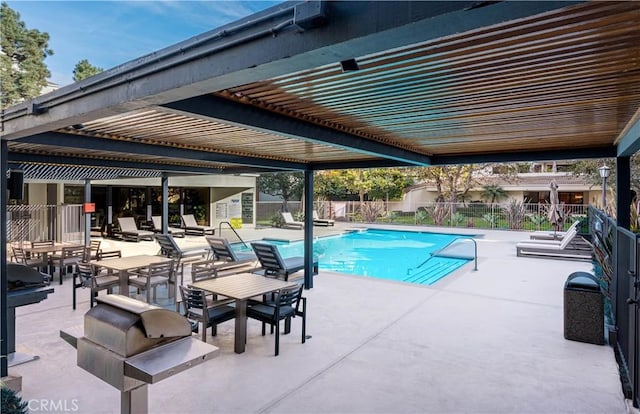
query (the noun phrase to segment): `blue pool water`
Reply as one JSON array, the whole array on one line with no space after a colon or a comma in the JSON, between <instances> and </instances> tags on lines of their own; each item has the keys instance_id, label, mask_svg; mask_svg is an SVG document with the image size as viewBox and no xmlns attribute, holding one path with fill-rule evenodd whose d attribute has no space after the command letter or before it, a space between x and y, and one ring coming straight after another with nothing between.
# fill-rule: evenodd
<instances>
[{"instance_id":1,"label":"blue pool water","mask_svg":"<svg viewBox=\"0 0 640 414\"><path fill-rule=\"evenodd\" d=\"M422 266L418 267L434 252L441 249L461 235L405 231L368 229L364 231L350 232L334 236L320 237L314 240L314 254L319 260L319 269L348 274L430 285L467 263L469 259L464 259L434 256ZM304 256L303 241L287 242L271 240L262 240L279 246L278 250L283 257Z\"/></svg>"}]
</instances>

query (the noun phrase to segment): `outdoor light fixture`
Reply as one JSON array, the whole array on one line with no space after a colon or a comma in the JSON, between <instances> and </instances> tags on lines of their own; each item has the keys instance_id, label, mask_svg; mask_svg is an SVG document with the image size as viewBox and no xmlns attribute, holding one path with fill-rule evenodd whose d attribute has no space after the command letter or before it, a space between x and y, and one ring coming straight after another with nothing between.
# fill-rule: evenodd
<instances>
[{"instance_id":1,"label":"outdoor light fixture","mask_svg":"<svg viewBox=\"0 0 640 414\"><path fill-rule=\"evenodd\" d=\"M603 211L606 207L606 181L610 174L610 168L606 165L602 165L598 170L600 175L602 179L602 199Z\"/></svg>"},{"instance_id":2,"label":"outdoor light fixture","mask_svg":"<svg viewBox=\"0 0 640 414\"><path fill-rule=\"evenodd\" d=\"M356 60L354 59L349 59L340 62L341 67L343 72L356 71L360 69L358 64Z\"/></svg>"}]
</instances>

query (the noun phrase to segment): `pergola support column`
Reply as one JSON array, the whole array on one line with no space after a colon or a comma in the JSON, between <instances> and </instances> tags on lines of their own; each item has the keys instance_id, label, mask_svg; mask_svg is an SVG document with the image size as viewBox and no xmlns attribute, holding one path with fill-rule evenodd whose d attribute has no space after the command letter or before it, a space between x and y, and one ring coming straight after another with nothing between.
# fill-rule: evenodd
<instances>
[{"instance_id":1,"label":"pergola support column","mask_svg":"<svg viewBox=\"0 0 640 414\"><path fill-rule=\"evenodd\" d=\"M616 207L617 225L628 230L630 229L630 218L631 192L630 169L630 157L628 156L616 157Z\"/></svg>"},{"instance_id":2,"label":"pergola support column","mask_svg":"<svg viewBox=\"0 0 640 414\"><path fill-rule=\"evenodd\" d=\"M305 289L309 289L313 288L313 219L312 214L314 206L313 205L313 195L314 191L313 184L313 180L314 174L312 170L305 170L304 175L304 221L305 225L304 232L304 257L305 261L304 278Z\"/></svg>"}]
</instances>

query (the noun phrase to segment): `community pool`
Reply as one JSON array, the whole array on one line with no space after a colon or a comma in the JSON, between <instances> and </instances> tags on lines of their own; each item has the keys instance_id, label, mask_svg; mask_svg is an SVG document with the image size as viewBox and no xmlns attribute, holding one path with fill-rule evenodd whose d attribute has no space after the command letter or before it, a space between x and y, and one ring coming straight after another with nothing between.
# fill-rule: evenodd
<instances>
[{"instance_id":1,"label":"community pool","mask_svg":"<svg viewBox=\"0 0 640 414\"><path fill-rule=\"evenodd\" d=\"M431 253L437 252L457 239L473 237L448 234L408 231L365 229L367 230L349 232L333 236L319 237L314 240L314 254L319 260L319 269L355 275L431 285L465 264L469 261L469 252L459 255L465 258L432 256ZM262 241L276 244L281 255L285 257L302 256L304 252L303 241L287 242L266 239Z\"/></svg>"}]
</instances>

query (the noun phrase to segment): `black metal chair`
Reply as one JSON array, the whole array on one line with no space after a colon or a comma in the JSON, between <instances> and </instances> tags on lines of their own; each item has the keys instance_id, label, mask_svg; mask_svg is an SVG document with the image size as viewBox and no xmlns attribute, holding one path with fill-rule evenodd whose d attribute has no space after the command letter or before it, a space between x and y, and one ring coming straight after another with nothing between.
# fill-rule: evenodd
<instances>
[{"instance_id":1,"label":"black metal chair","mask_svg":"<svg viewBox=\"0 0 640 414\"><path fill-rule=\"evenodd\" d=\"M268 243L253 242L251 245L262 267L265 276L281 278L288 282L289 275L304 269L304 257L300 257L282 258L276 246ZM313 275L318 274L318 260L314 258L313 265Z\"/></svg>"},{"instance_id":2,"label":"black metal chair","mask_svg":"<svg viewBox=\"0 0 640 414\"><path fill-rule=\"evenodd\" d=\"M262 321L262 335L265 336L265 325L270 324L272 333L275 326L275 356L279 355L279 345L280 321L285 320L285 334L290 333L290 327L291 319L297 316L302 316L302 343L306 342L306 298L302 297L303 284L293 287L279 290L275 295L272 303L255 303L250 305L247 310L247 317L257 320ZM302 309L299 308L302 302Z\"/></svg>"},{"instance_id":3,"label":"black metal chair","mask_svg":"<svg viewBox=\"0 0 640 414\"><path fill-rule=\"evenodd\" d=\"M180 285L179 287L184 307L184 316L196 322L192 331L199 332L198 323L202 323L202 341L206 343L206 329L211 326L211 332L212 336L216 336L217 332L217 325L224 322L235 318L235 307L227 301L218 301L207 303L206 293L201 290Z\"/></svg>"}]
</instances>

